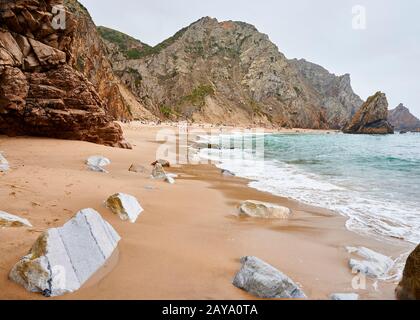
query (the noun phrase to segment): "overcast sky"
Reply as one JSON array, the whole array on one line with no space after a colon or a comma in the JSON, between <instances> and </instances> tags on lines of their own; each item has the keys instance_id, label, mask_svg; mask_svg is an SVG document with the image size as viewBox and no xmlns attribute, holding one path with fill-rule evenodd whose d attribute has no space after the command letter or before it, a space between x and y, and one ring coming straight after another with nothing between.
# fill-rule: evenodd
<instances>
[{"instance_id":1,"label":"overcast sky","mask_svg":"<svg viewBox=\"0 0 420 320\"><path fill-rule=\"evenodd\" d=\"M420 1L416 0L260 0L213 0L209 1L189 0L80 0L89 10L96 24L117 29L151 45L155 45L172 35L177 31L204 16L212 16L220 21L231 20L243 21L253 24L262 32L268 34L270 38L288 58L302 58L321 65L337 75L351 73L353 89L364 99L379 90L387 94L391 109L403 102L416 116L420 117ZM358 5L363 6L366 10L366 25L363 29L363 20L353 18L362 11L352 12L353 8ZM358 29L353 28L354 21Z\"/></svg>"}]
</instances>

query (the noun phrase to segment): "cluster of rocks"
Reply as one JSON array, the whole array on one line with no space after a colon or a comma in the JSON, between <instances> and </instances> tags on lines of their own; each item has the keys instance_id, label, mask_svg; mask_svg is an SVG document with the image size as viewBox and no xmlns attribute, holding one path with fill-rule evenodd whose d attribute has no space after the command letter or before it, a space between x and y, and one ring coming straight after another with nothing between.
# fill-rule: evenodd
<instances>
[{"instance_id":1,"label":"cluster of rocks","mask_svg":"<svg viewBox=\"0 0 420 320\"><path fill-rule=\"evenodd\" d=\"M124 141L122 129L112 118L93 84L81 73L74 68L71 63L73 56L73 43L78 25L76 17L69 10L64 10L65 20L65 29L54 25L56 18L52 11L58 5L63 5L63 0L45 0L41 1L21 0L19 1L0 1L0 133L12 136L19 135L45 136L55 138L80 140L130 149L130 144Z\"/></svg>"}]
</instances>

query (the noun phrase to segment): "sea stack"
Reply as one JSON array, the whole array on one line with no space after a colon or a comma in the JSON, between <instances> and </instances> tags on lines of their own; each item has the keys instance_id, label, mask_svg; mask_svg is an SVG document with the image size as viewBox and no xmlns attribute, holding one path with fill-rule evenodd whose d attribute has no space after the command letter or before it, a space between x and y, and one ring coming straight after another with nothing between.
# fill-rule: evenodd
<instances>
[{"instance_id":1,"label":"sea stack","mask_svg":"<svg viewBox=\"0 0 420 320\"><path fill-rule=\"evenodd\" d=\"M376 94L368 98L368 99L357 112L350 123L343 131L344 133L353 134L394 134L394 129L388 120L388 102L385 94L381 92L377 92Z\"/></svg>"}]
</instances>

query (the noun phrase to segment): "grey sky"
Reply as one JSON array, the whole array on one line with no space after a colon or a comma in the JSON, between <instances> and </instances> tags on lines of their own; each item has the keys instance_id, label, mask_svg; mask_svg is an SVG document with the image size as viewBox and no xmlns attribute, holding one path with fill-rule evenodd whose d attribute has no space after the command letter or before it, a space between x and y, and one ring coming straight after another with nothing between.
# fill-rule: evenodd
<instances>
[{"instance_id":1,"label":"grey sky","mask_svg":"<svg viewBox=\"0 0 420 320\"><path fill-rule=\"evenodd\" d=\"M387 94L392 109L402 101L416 116L420 117L420 1L416 0L260 0L213 0L209 1L189 0L80 0L89 10L96 24L110 27L121 31L151 45L155 45L170 36L183 27L204 16L216 17L219 21L230 20L244 21L254 25L262 32L268 34L270 38L288 58L303 58L321 65L336 74L351 73L353 89L364 99L379 90ZM367 25L365 30L353 30L352 25L353 19L352 8L356 5L366 6Z\"/></svg>"}]
</instances>

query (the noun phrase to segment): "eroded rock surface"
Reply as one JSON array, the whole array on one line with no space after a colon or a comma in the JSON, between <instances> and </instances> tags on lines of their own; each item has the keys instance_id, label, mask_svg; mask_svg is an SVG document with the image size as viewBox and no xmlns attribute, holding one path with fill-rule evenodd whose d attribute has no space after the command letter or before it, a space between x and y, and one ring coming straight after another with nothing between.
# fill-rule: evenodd
<instances>
[{"instance_id":1,"label":"eroded rock surface","mask_svg":"<svg viewBox=\"0 0 420 320\"><path fill-rule=\"evenodd\" d=\"M100 268L105 264L116 248L120 238L116 231L104 220L99 213L92 209L84 209L62 227L50 229L39 237L28 254L24 257L14 266L9 275L10 279L21 285L31 292L37 292L47 296L59 296L76 291Z\"/></svg>"}]
</instances>

